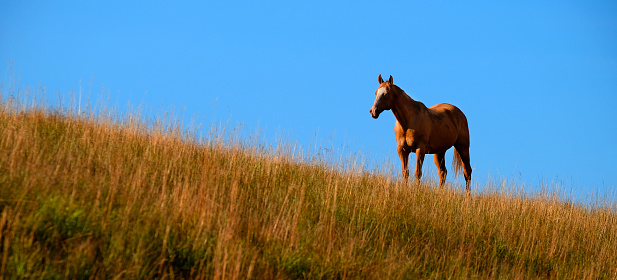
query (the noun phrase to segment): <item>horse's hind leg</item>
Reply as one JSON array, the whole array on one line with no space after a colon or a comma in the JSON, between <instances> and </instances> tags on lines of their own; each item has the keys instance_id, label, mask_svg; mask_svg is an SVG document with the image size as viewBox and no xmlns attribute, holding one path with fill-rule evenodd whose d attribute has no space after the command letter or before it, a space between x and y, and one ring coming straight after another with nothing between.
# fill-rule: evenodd
<instances>
[{"instance_id":1,"label":"horse's hind leg","mask_svg":"<svg viewBox=\"0 0 617 280\"><path fill-rule=\"evenodd\" d=\"M455 148L459 154L462 160L464 176L466 181L466 190L469 195L470 192L470 188L472 169L470 163L469 149L469 145L456 145Z\"/></svg>"},{"instance_id":2,"label":"horse's hind leg","mask_svg":"<svg viewBox=\"0 0 617 280\"><path fill-rule=\"evenodd\" d=\"M439 186L442 187L444 186L446 180L447 170L445 164L445 151L444 153L434 154L434 159L435 163L438 168L439 172L439 177L440 181Z\"/></svg>"}]
</instances>

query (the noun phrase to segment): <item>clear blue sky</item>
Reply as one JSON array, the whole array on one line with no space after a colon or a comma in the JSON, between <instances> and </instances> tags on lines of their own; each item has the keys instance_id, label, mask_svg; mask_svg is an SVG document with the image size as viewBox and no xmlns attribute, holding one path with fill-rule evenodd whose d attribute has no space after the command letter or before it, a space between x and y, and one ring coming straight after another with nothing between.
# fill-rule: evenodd
<instances>
[{"instance_id":1,"label":"clear blue sky","mask_svg":"<svg viewBox=\"0 0 617 280\"><path fill-rule=\"evenodd\" d=\"M259 126L266 138L279 134L306 147L315 143L352 153L360 151L379 165L391 161L400 172L393 131L394 117L387 111L376 121L369 116L379 75L389 76L413 98L429 106L444 102L456 105L467 115L471 136L471 158L475 183L504 178L532 185L559 183L579 198L594 192L614 192L617 185L617 2L613 1L463 1L402 1L398 2L330 1L145 1L3 1L0 5L0 66L0 77L4 88L13 74L22 87L45 87L48 95L78 91L80 80L84 90L98 96L102 87L116 104L141 104L149 108L179 108L187 118L197 115L209 121L241 122L249 132ZM427 176L435 176L432 156L427 156L424 171ZM452 154L449 150L446 163L449 169ZM9 60L14 66L12 75Z\"/></svg>"}]
</instances>

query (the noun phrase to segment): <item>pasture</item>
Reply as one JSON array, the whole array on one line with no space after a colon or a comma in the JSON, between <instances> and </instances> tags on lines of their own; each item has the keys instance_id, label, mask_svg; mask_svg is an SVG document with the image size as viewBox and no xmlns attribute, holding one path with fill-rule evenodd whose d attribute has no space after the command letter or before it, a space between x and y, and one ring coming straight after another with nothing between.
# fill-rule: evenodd
<instances>
[{"instance_id":1,"label":"pasture","mask_svg":"<svg viewBox=\"0 0 617 280\"><path fill-rule=\"evenodd\" d=\"M116 113L88 108L77 113L69 108L54 108L41 104L24 105L15 98L1 96L0 111L0 274L2 278L81 279L420 279L482 278L507 279L617 279L617 216L614 205L600 201L592 208L560 201L551 191L531 195L514 192L514 186L492 186L493 190L466 196L461 186L438 188L436 178L426 178L419 185L376 172L370 172L353 162L339 165L298 159L307 158L284 143L273 146L228 139L214 128L204 139L164 116L151 121L143 121L138 112L122 116Z\"/></svg>"}]
</instances>

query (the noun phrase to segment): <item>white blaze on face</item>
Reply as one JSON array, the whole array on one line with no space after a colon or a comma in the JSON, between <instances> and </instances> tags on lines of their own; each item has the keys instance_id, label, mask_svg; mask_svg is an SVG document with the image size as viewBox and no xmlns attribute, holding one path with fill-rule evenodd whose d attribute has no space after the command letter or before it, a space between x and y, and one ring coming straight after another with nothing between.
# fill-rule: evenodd
<instances>
[{"instance_id":1,"label":"white blaze on face","mask_svg":"<svg viewBox=\"0 0 617 280\"><path fill-rule=\"evenodd\" d=\"M386 92L386 87L381 87L379 88L378 88L377 92L377 96L380 97Z\"/></svg>"},{"instance_id":2,"label":"white blaze on face","mask_svg":"<svg viewBox=\"0 0 617 280\"><path fill-rule=\"evenodd\" d=\"M372 117L376 119L379 115L384 109L381 105L381 100L386 94L386 87L379 87L376 92L375 98L375 102L371 108L371 113Z\"/></svg>"},{"instance_id":3,"label":"white blaze on face","mask_svg":"<svg viewBox=\"0 0 617 280\"><path fill-rule=\"evenodd\" d=\"M386 92L386 87L379 87L376 93L375 103L374 106L376 106L378 105L381 98Z\"/></svg>"}]
</instances>

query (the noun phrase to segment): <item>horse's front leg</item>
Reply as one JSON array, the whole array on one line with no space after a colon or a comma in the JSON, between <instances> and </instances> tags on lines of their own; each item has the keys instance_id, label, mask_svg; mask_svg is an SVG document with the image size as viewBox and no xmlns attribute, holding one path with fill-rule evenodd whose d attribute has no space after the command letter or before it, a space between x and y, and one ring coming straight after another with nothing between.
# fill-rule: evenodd
<instances>
[{"instance_id":1,"label":"horse's front leg","mask_svg":"<svg viewBox=\"0 0 617 280\"><path fill-rule=\"evenodd\" d=\"M424 161L425 153L422 149L418 148L417 148L415 152L416 154L416 165L415 174L418 184L419 184L421 179L422 173L422 166Z\"/></svg>"},{"instance_id":2,"label":"horse's front leg","mask_svg":"<svg viewBox=\"0 0 617 280\"><path fill-rule=\"evenodd\" d=\"M397 149L402 165L402 174L405 182L407 185L409 175L408 162L408 158L410 151L407 149L402 145L397 145Z\"/></svg>"}]
</instances>

